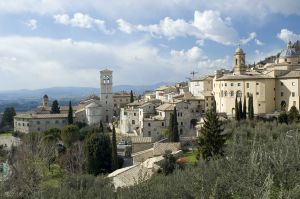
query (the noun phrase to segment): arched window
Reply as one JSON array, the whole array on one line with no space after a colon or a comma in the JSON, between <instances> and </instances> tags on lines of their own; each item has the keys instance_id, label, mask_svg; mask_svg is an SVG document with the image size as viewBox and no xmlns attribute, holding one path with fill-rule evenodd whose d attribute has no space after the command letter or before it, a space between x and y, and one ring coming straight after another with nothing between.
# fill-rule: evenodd
<instances>
[{"instance_id":1,"label":"arched window","mask_svg":"<svg viewBox=\"0 0 300 199\"><path fill-rule=\"evenodd\" d=\"M236 93L237 98L238 97L242 97L242 93L239 89Z\"/></svg>"},{"instance_id":2,"label":"arched window","mask_svg":"<svg viewBox=\"0 0 300 199\"><path fill-rule=\"evenodd\" d=\"M234 97L234 91L230 91L230 96L233 97Z\"/></svg>"},{"instance_id":3,"label":"arched window","mask_svg":"<svg viewBox=\"0 0 300 199\"><path fill-rule=\"evenodd\" d=\"M224 93L225 98L226 97L228 96L228 92L226 90Z\"/></svg>"}]
</instances>

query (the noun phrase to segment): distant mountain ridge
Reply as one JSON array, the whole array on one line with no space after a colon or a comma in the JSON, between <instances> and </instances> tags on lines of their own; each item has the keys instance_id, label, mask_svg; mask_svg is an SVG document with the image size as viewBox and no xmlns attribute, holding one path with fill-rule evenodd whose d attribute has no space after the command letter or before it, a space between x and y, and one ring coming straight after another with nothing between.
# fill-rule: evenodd
<instances>
[{"instance_id":1,"label":"distant mountain ridge","mask_svg":"<svg viewBox=\"0 0 300 199\"><path fill-rule=\"evenodd\" d=\"M0 91L0 100L17 100L24 99L28 100L41 99L43 95L47 94L50 98L61 99L71 99L76 98L76 99L80 98L84 98L84 97L92 94L99 95L100 91L100 88L84 87L50 87L52 88L47 88L32 90L23 89L19 90L4 91ZM113 86L113 91L115 92L128 91L133 90L134 93L140 94L146 91L150 90L154 90L161 85L172 84L172 83L171 83L162 82L151 85L143 85L139 86L127 85L119 85Z\"/></svg>"}]
</instances>

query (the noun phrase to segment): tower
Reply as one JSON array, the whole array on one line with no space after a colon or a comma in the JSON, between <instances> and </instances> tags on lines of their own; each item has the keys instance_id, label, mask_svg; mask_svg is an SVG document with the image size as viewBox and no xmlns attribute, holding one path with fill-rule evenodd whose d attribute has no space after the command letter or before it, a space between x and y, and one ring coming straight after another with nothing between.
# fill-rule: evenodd
<instances>
[{"instance_id":1,"label":"tower","mask_svg":"<svg viewBox=\"0 0 300 199\"><path fill-rule=\"evenodd\" d=\"M43 96L42 106L44 107L48 107L48 101L49 103L48 96L46 95Z\"/></svg>"},{"instance_id":2,"label":"tower","mask_svg":"<svg viewBox=\"0 0 300 199\"><path fill-rule=\"evenodd\" d=\"M245 59L245 54L241 48L239 46L236 50L234 57L234 73L239 75L243 74L246 70Z\"/></svg>"},{"instance_id":3,"label":"tower","mask_svg":"<svg viewBox=\"0 0 300 199\"><path fill-rule=\"evenodd\" d=\"M102 112L103 117L102 121L105 122L107 122L111 121L112 118L114 113L113 102L113 98L112 85L113 81L112 74L113 72L110 70L107 69L100 71L100 89L101 87L100 94L100 98L101 104L103 108L103 114Z\"/></svg>"}]
</instances>

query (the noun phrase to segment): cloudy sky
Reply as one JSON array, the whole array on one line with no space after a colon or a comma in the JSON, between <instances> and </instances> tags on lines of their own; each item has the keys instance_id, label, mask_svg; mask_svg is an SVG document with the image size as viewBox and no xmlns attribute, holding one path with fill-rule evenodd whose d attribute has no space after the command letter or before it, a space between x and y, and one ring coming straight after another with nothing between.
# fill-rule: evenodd
<instances>
[{"instance_id":1,"label":"cloudy sky","mask_svg":"<svg viewBox=\"0 0 300 199\"><path fill-rule=\"evenodd\" d=\"M232 57L236 47L240 44L247 54L247 62L251 63L278 52L285 47L288 41L300 39L300 5L299 0L169 0L108 0L0 0L0 90L25 89L33 89L57 86L79 86L98 87L100 69L109 68L114 71L114 84L121 84L144 85L160 82L172 82L185 79L189 76L191 71L196 71L199 75L210 73L219 68L232 68Z\"/></svg>"}]
</instances>

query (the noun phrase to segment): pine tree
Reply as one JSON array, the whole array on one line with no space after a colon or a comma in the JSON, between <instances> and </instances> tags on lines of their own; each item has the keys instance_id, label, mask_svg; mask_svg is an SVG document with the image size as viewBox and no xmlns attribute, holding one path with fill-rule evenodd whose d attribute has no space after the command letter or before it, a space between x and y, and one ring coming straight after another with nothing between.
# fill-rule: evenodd
<instances>
[{"instance_id":1,"label":"pine tree","mask_svg":"<svg viewBox=\"0 0 300 199\"><path fill-rule=\"evenodd\" d=\"M7 127L13 128L14 122L14 117L16 114L14 107L6 107L3 114L2 120L0 126L1 127L2 127L9 126Z\"/></svg>"},{"instance_id":2,"label":"pine tree","mask_svg":"<svg viewBox=\"0 0 300 199\"><path fill-rule=\"evenodd\" d=\"M206 115L205 119L204 120L204 124L200 131L200 135L198 141L199 146L198 151L198 157L202 156L205 160L209 160L211 157L219 155L223 156L224 154L224 148L226 139L226 135L221 133L224 131L222 122L219 119L216 113L209 111Z\"/></svg>"},{"instance_id":3,"label":"pine tree","mask_svg":"<svg viewBox=\"0 0 300 199\"><path fill-rule=\"evenodd\" d=\"M54 100L52 104L51 110L51 114L59 114L60 112L60 108L57 100Z\"/></svg>"},{"instance_id":4,"label":"pine tree","mask_svg":"<svg viewBox=\"0 0 300 199\"><path fill-rule=\"evenodd\" d=\"M282 111L278 117L278 122L280 123L284 123L288 124L288 116L285 111Z\"/></svg>"},{"instance_id":5,"label":"pine tree","mask_svg":"<svg viewBox=\"0 0 300 199\"><path fill-rule=\"evenodd\" d=\"M243 119L243 115L242 102L241 98L240 98L238 106L239 106L238 111L239 109L239 115L241 121Z\"/></svg>"},{"instance_id":6,"label":"pine tree","mask_svg":"<svg viewBox=\"0 0 300 199\"><path fill-rule=\"evenodd\" d=\"M134 97L132 89L130 92L130 103L134 102Z\"/></svg>"},{"instance_id":7,"label":"pine tree","mask_svg":"<svg viewBox=\"0 0 300 199\"><path fill-rule=\"evenodd\" d=\"M236 95L235 104L235 118L238 122L240 119L240 114L239 116L240 111L239 110L239 106L237 98L237 97Z\"/></svg>"},{"instance_id":8,"label":"pine tree","mask_svg":"<svg viewBox=\"0 0 300 199\"><path fill-rule=\"evenodd\" d=\"M118 169L119 164L118 163L117 149L116 136L115 126L113 124L112 137L112 169L113 171Z\"/></svg>"},{"instance_id":9,"label":"pine tree","mask_svg":"<svg viewBox=\"0 0 300 199\"><path fill-rule=\"evenodd\" d=\"M247 110L246 105L246 96L244 96L243 109L243 119L247 119L247 115L246 110L247 112L246 108Z\"/></svg>"},{"instance_id":10,"label":"pine tree","mask_svg":"<svg viewBox=\"0 0 300 199\"><path fill-rule=\"evenodd\" d=\"M69 101L69 105L68 116L68 124L70 124L68 125L73 124L73 111L71 101Z\"/></svg>"}]
</instances>

